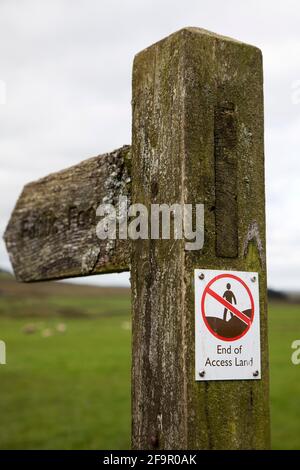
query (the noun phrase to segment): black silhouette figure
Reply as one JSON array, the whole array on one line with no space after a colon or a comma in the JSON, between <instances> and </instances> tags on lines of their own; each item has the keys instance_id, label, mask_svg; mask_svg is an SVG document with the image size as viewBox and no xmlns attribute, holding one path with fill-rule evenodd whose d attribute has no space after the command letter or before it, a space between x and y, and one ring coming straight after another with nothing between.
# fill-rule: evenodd
<instances>
[{"instance_id":1,"label":"black silhouette figure","mask_svg":"<svg viewBox=\"0 0 300 470\"><path fill-rule=\"evenodd\" d=\"M231 289L231 285L229 282L226 286L227 290L224 292L223 297L226 300L230 303L232 304L234 302L235 306L237 303L236 298L234 294L230 289ZM224 310L223 316L223 320L226 321L227 314L228 310L226 307ZM233 316L232 311L231 313L230 311L231 319Z\"/></svg>"}]
</instances>

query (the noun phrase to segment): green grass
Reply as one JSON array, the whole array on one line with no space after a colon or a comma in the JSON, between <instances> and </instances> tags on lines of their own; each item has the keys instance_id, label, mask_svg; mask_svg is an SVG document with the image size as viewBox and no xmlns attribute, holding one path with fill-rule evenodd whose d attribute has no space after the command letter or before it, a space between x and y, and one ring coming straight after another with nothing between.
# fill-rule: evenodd
<instances>
[{"instance_id":1,"label":"green grass","mask_svg":"<svg viewBox=\"0 0 300 470\"><path fill-rule=\"evenodd\" d=\"M299 404L300 390L300 365L294 365L291 360L291 355L294 350L290 347L293 341L300 338L300 305L278 304L270 304L269 309L269 321L270 365L270 381L272 432L272 447L275 449L300 449L300 408Z\"/></svg>"},{"instance_id":2,"label":"green grass","mask_svg":"<svg viewBox=\"0 0 300 470\"><path fill-rule=\"evenodd\" d=\"M131 334L129 321L130 300L128 291L100 290L96 288L65 286L55 284L30 287L16 285L10 280L8 284L0 283L0 338L6 342L8 364L0 366L0 449L125 449L130 447L130 351ZM272 445L274 449L300 449L300 367L291 363L291 342L300 338L300 307L295 305L271 303L269 310L271 389ZM31 323L38 328L33 334L25 334L23 328ZM56 330L57 324L63 322L66 326L66 333L60 333ZM41 336L44 329L50 329L53 334L48 337Z\"/></svg>"},{"instance_id":3,"label":"green grass","mask_svg":"<svg viewBox=\"0 0 300 470\"><path fill-rule=\"evenodd\" d=\"M7 354L7 364L1 367L0 406L1 412L0 449L46 449L94 449L107 448L120 449L129 448L130 441L130 331L123 326L125 321L123 317L91 319L74 319L65 321L67 329L65 333L42 338L40 332L25 335L22 331L23 320L2 318L0 322L1 339L6 342ZM45 328L52 328L60 321L54 319L42 323Z\"/></svg>"}]
</instances>

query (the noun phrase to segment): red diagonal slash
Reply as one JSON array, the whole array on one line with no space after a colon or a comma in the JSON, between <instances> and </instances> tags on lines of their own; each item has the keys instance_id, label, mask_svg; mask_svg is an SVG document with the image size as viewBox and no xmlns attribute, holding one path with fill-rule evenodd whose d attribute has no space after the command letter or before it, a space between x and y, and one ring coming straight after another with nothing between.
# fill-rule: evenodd
<instances>
[{"instance_id":1,"label":"red diagonal slash","mask_svg":"<svg viewBox=\"0 0 300 470\"><path fill-rule=\"evenodd\" d=\"M251 323L251 319L249 318L230 303L220 296L215 292L209 288L207 288L206 292L208 293L224 306L226 308L236 316L242 321L248 325L252 324Z\"/></svg>"}]
</instances>

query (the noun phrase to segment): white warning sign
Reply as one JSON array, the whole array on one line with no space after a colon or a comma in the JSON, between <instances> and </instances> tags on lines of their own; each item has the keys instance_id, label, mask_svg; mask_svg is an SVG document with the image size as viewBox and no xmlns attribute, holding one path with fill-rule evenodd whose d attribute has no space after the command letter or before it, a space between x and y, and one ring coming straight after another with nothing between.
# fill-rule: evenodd
<instances>
[{"instance_id":1,"label":"white warning sign","mask_svg":"<svg viewBox=\"0 0 300 470\"><path fill-rule=\"evenodd\" d=\"M195 354L196 380L202 381L211 380L228 380L261 379L260 341L259 283L258 273L251 272L206 270L195 269Z\"/></svg>"}]
</instances>

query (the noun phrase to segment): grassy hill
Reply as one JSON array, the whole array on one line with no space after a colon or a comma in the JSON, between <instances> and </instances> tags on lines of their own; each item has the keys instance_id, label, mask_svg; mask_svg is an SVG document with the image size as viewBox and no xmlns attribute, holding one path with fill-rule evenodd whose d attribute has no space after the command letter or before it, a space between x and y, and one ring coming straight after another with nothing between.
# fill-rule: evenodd
<instances>
[{"instance_id":1,"label":"grassy hill","mask_svg":"<svg viewBox=\"0 0 300 470\"><path fill-rule=\"evenodd\" d=\"M57 316L68 317L116 315L128 314L130 309L130 289L124 288L88 286L63 282L49 282L25 284L16 282L13 276L7 273L0 272L0 315L8 315L18 317L42 317Z\"/></svg>"},{"instance_id":2,"label":"grassy hill","mask_svg":"<svg viewBox=\"0 0 300 470\"><path fill-rule=\"evenodd\" d=\"M0 339L6 342L7 365L0 365L0 408L1 412L0 449L124 449L130 447L130 376L131 358L130 291L122 288L104 288L57 282L34 284L19 284L8 274L0 273ZM300 339L300 306L282 302L270 302L269 313L272 432L273 449L300 449L300 409L299 405L300 385L300 367L291 363L291 344L296 339Z\"/></svg>"}]
</instances>

